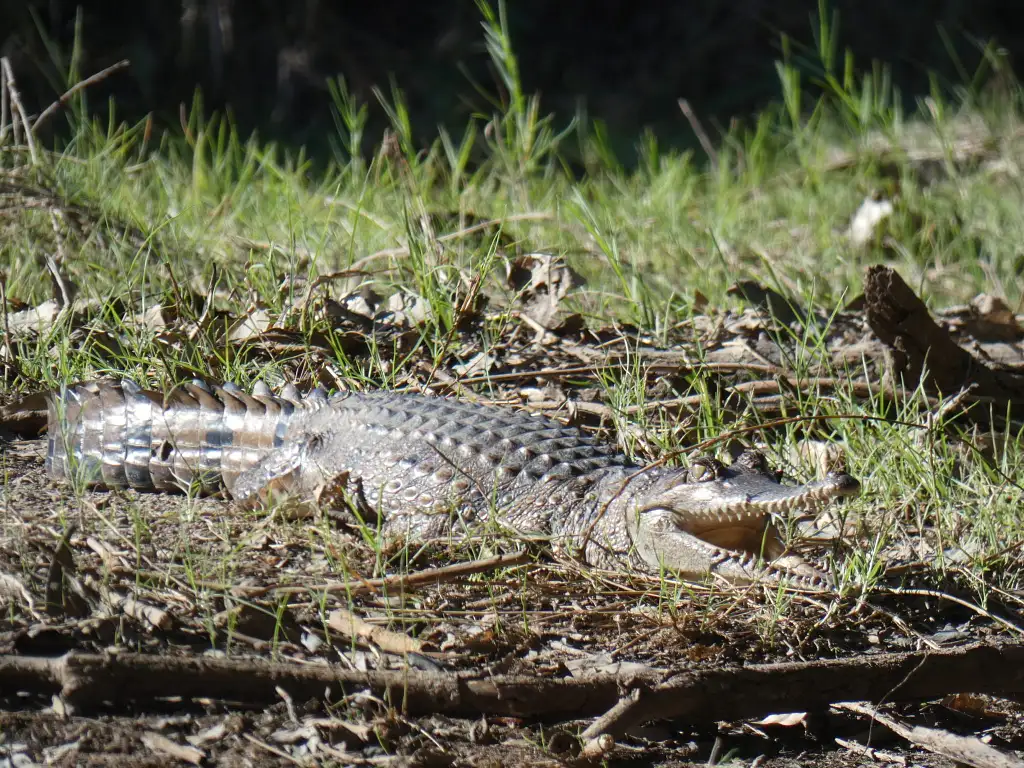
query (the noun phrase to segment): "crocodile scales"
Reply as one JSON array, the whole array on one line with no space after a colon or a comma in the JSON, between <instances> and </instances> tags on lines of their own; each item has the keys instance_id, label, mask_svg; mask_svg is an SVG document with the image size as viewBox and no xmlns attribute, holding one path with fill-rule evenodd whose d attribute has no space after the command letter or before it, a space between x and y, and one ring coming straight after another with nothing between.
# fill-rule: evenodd
<instances>
[{"instance_id":1,"label":"crocodile scales","mask_svg":"<svg viewBox=\"0 0 1024 768\"><path fill-rule=\"evenodd\" d=\"M231 384L212 386L197 380L162 395L126 381L89 381L48 395L48 469L54 477L76 479L88 486L150 490L226 491L235 499L249 502L284 497L338 501L323 489L347 488L349 505L386 537L425 538L471 534L492 523L525 535L543 536L594 566L670 572L695 580L714 574L739 583L784 574L815 582L821 574L786 551L772 517L795 510L812 511L839 497L856 495L860 483L840 472L804 485L782 486L759 453L748 450L727 467L712 459L697 460L687 468L641 467L613 448L551 419L447 398L388 391L344 392L328 397L319 389L301 397L292 386L276 397L261 383L250 394Z\"/></svg>"}]
</instances>

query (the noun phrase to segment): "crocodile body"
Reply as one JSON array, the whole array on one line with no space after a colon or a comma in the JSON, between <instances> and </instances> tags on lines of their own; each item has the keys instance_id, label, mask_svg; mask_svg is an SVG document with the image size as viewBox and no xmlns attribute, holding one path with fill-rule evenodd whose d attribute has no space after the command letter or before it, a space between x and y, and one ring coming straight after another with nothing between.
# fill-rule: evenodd
<instances>
[{"instance_id":1,"label":"crocodile body","mask_svg":"<svg viewBox=\"0 0 1024 768\"><path fill-rule=\"evenodd\" d=\"M703 578L713 573L738 582L786 573L814 580L816 571L786 553L771 516L795 510L813 510L838 497L856 494L860 484L844 473L802 486L781 486L759 453L747 452L727 467L712 460L696 461L688 469L638 466L613 448L550 419L445 398L385 391L326 395L318 390L302 398L290 387L279 397L260 385L249 394L232 385L212 387L197 381L164 394L143 390L131 382L101 381L77 385L49 396L48 467L52 475L92 486L163 490L225 491L238 500L251 501L285 497L337 502L340 487L349 508L387 537L418 539L475 534L494 526L544 537L595 566L675 571L684 578Z\"/></svg>"}]
</instances>

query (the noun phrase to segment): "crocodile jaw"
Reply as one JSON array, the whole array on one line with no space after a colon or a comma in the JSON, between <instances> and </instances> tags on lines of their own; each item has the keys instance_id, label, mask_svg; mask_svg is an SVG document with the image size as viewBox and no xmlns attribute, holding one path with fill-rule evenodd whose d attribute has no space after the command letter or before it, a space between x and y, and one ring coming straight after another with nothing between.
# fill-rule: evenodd
<instances>
[{"instance_id":1,"label":"crocodile jaw","mask_svg":"<svg viewBox=\"0 0 1024 768\"><path fill-rule=\"evenodd\" d=\"M798 510L806 514L820 509L836 498L856 496L861 488L859 482L848 474L832 473L823 480L797 486L782 486L767 468L761 456L750 452L728 467L713 463L713 470L700 480L691 480L692 473L680 472L666 476L639 499L633 521L629 523L635 552L649 569L674 571L683 578L700 580L714 574L741 583L786 574L813 582L822 582L825 577L795 555L786 555L785 544L772 521L774 517Z\"/></svg>"}]
</instances>

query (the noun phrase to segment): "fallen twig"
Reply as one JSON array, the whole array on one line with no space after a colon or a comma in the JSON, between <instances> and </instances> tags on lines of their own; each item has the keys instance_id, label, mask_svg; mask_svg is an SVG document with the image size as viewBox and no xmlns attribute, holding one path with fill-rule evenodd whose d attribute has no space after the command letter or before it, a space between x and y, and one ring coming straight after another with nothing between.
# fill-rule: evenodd
<instances>
[{"instance_id":1,"label":"fallen twig","mask_svg":"<svg viewBox=\"0 0 1024 768\"><path fill-rule=\"evenodd\" d=\"M642 692L638 687L623 697L609 710L597 719L581 733L580 738L584 743L589 743L611 733L619 733L623 730L618 725L622 719L630 719L638 706Z\"/></svg>"},{"instance_id":2,"label":"fallen twig","mask_svg":"<svg viewBox=\"0 0 1024 768\"><path fill-rule=\"evenodd\" d=\"M159 756L168 757L195 765L200 765L207 756L203 751L192 746L179 744L163 735L153 731L146 731L138 737L146 747Z\"/></svg>"},{"instance_id":3,"label":"fallen twig","mask_svg":"<svg viewBox=\"0 0 1024 768\"><path fill-rule=\"evenodd\" d=\"M121 613L154 628L166 631L172 628L175 621L170 613L145 601L109 588L93 577L85 576L85 583L89 588L98 593L106 606L113 614Z\"/></svg>"},{"instance_id":4,"label":"fallen twig","mask_svg":"<svg viewBox=\"0 0 1024 768\"><path fill-rule=\"evenodd\" d=\"M3 56L0 60L0 68L3 72L7 91L9 95L15 140L17 144L18 136L17 126L20 119L22 125L33 165L37 165L39 161L31 128L27 115L22 105L11 66L8 58Z\"/></svg>"},{"instance_id":5,"label":"fallen twig","mask_svg":"<svg viewBox=\"0 0 1024 768\"><path fill-rule=\"evenodd\" d=\"M31 128L31 133L37 132L40 126L61 108L81 90L105 79L110 75L131 65L128 59L124 59L71 86L66 92L39 114Z\"/></svg>"},{"instance_id":6,"label":"fallen twig","mask_svg":"<svg viewBox=\"0 0 1024 768\"><path fill-rule=\"evenodd\" d=\"M978 768L1024 768L1024 762L982 742L976 738L962 736L938 729L919 726L909 726L870 707L855 703L841 703L834 706L856 713L865 715L880 723L908 741L931 752L951 758L957 762Z\"/></svg>"},{"instance_id":7,"label":"fallen twig","mask_svg":"<svg viewBox=\"0 0 1024 768\"><path fill-rule=\"evenodd\" d=\"M890 763L901 766L906 765L906 758L901 755L872 748L853 741L836 737L835 742L849 751L867 758L873 762L879 762Z\"/></svg>"},{"instance_id":8,"label":"fallen twig","mask_svg":"<svg viewBox=\"0 0 1024 768\"><path fill-rule=\"evenodd\" d=\"M719 164L719 160L718 153L696 114L689 103L686 99L680 98L677 103L682 113L689 123L702 148L703 148L709 159L711 165L712 173L717 171Z\"/></svg>"},{"instance_id":9,"label":"fallen twig","mask_svg":"<svg viewBox=\"0 0 1024 768\"><path fill-rule=\"evenodd\" d=\"M366 579L349 582L331 582L322 584L298 586L282 585L271 585L254 587L219 585L231 590L235 595L252 598L269 594L279 596L307 593L319 593L355 595L389 591L394 591L456 580L466 576L486 572L500 568L522 565L531 560L531 554L524 550L515 553L498 555L488 558L433 568L406 574L397 574L379 579Z\"/></svg>"},{"instance_id":10,"label":"fallen twig","mask_svg":"<svg viewBox=\"0 0 1024 768\"><path fill-rule=\"evenodd\" d=\"M0 67L0 144L3 144L8 131L7 124L9 112L8 101L8 93L4 68ZM12 129L13 127L13 119L12 121Z\"/></svg>"}]
</instances>

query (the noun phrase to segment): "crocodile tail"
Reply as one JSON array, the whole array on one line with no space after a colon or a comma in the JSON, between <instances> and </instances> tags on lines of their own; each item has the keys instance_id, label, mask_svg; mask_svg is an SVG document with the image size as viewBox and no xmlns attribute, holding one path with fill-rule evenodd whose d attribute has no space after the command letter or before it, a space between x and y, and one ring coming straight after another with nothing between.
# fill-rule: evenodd
<instances>
[{"instance_id":1,"label":"crocodile tail","mask_svg":"<svg viewBox=\"0 0 1024 768\"><path fill-rule=\"evenodd\" d=\"M91 486L145 490L183 490L210 494L226 488L230 493L239 474L253 467L283 441L295 409L324 400L322 396L301 400L295 395L273 396L264 385L249 395L233 385L213 386L197 381L175 388L167 395L142 389L131 380L86 382L62 389L48 396L48 443L47 468L52 476Z\"/></svg>"}]
</instances>

